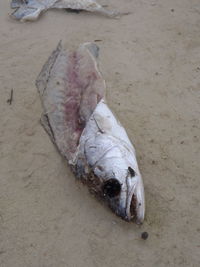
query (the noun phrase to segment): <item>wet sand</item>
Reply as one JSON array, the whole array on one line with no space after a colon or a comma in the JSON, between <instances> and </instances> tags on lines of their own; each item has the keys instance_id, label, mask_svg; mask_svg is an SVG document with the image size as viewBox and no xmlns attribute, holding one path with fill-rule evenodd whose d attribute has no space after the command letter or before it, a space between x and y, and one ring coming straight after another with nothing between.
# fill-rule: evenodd
<instances>
[{"instance_id":1,"label":"wet sand","mask_svg":"<svg viewBox=\"0 0 200 267\"><path fill-rule=\"evenodd\" d=\"M9 1L0 1L0 79L1 83L0 128L0 267L65 267L122 266L126 267L183 266L200 266L199 250L200 246L200 184L199 180L200 166L200 123L200 6L197 0L150 1L110 0L105 3L114 8L133 13L118 20L108 19L104 17L82 12L77 14L54 10L46 12L36 23L20 23L9 18ZM77 45L81 42L99 40L100 54L100 67L107 84L107 102L125 127L136 148L139 164L144 180L146 196L146 216L144 224L140 226L122 221L89 194L87 188L75 180L66 163L60 156L39 123L41 104L34 82L44 63L61 38L66 46ZM141 234L144 230L150 234L148 240L141 240ZM13 101L11 106L7 101L10 95L13 88Z\"/></svg>"}]
</instances>

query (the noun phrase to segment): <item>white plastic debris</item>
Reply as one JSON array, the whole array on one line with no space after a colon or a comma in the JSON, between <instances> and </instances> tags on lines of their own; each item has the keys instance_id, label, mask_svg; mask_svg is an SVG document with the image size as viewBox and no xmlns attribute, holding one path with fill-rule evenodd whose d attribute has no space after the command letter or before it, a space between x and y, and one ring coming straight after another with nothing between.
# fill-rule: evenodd
<instances>
[{"instance_id":1,"label":"white plastic debris","mask_svg":"<svg viewBox=\"0 0 200 267\"><path fill-rule=\"evenodd\" d=\"M44 12L49 9L70 9L75 11L79 11L83 10L91 12L95 12L107 16L111 17L115 17L119 15L119 13L115 11L111 11L106 9L95 1L96 0L12 0L11 4L11 8L15 9L16 10L12 13L12 17L18 20L23 21L32 21L37 20L41 13Z\"/></svg>"}]
</instances>

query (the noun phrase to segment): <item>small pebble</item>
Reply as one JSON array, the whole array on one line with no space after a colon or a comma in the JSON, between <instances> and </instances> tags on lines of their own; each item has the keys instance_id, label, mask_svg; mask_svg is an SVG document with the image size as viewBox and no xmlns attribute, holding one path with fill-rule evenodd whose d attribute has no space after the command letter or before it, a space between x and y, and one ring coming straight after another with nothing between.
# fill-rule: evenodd
<instances>
[{"instance_id":1,"label":"small pebble","mask_svg":"<svg viewBox=\"0 0 200 267\"><path fill-rule=\"evenodd\" d=\"M26 134L27 136L31 136L35 135L35 130L30 128L26 130Z\"/></svg>"},{"instance_id":2,"label":"small pebble","mask_svg":"<svg viewBox=\"0 0 200 267\"><path fill-rule=\"evenodd\" d=\"M141 235L141 237L144 241L145 240L148 238L149 234L147 232L143 232Z\"/></svg>"}]
</instances>

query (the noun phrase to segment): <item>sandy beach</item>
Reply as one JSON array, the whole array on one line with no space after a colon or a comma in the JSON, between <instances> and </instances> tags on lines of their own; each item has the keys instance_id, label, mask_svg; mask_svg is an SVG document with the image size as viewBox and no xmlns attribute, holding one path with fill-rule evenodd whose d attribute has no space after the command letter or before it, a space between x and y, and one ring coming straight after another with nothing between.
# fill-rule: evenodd
<instances>
[{"instance_id":1,"label":"sandy beach","mask_svg":"<svg viewBox=\"0 0 200 267\"><path fill-rule=\"evenodd\" d=\"M109 6L108 8L132 13L117 19L110 19L99 15L83 12L76 14L60 10L51 10L42 15L38 21L34 22L21 23L9 17L11 11L8 0L0 1L0 85L1 89L0 122L0 267L7 267L134 267L175 266L196 267L200 266L200 183L199 178L200 168L200 5L198 0L151 0L112 0L100 2ZM127 223L119 218L94 198L82 184L76 181L68 166L58 153L40 124L39 120L42 110L40 100L35 85L36 78L46 60L57 45L60 39L67 48L85 42L98 40L100 51L99 66L107 85L107 102L127 131L136 149L140 168L144 181L146 200L146 215L144 224L140 226L133 223ZM149 234L148 240L142 240L140 234L145 231ZM13 100L11 106L7 101L13 88Z\"/></svg>"}]
</instances>

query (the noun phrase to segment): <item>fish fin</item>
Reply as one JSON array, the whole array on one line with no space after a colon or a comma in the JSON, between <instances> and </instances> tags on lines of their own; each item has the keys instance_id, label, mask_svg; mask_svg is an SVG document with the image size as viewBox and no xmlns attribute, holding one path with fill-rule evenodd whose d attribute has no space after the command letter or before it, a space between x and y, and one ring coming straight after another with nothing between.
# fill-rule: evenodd
<instances>
[{"instance_id":1,"label":"fish fin","mask_svg":"<svg viewBox=\"0 0 200 267\"><path fill-rule=\"evenodd\" d=\"M40 121L41 125L43 126L45 130L48 134L50 137L51 141L55 144L55 139L53 131L49 122L48 115L43 113L42 113Z\"/></svg>"},{"instance_id":2,"label":"fish fin","mask_svg":"<svg viewBox=\"0 0 200 267\"><path fill-rule=\"evenodd\" d=\"M41 97L42 97L46 88L49 78L50 77L52 68L58 56L61 51L62 48L61 41L60 41L57 46L57 48L53 51L51 55L48 59L46 63L44 65L41 71L36 80L36 86Z\"/></svg>"},{"instance_id":3,"label":"fish fin","mask_svg":"<svg viewBox=\"0 0 200 267\"><path fill-rule=\"evenodd\" d=\"M87 42L89 43L84 43L82 46L86 47L90 52L96 59L99 57L99 47L94 43L93 43Z\"/></svg>"}]
</instances>

